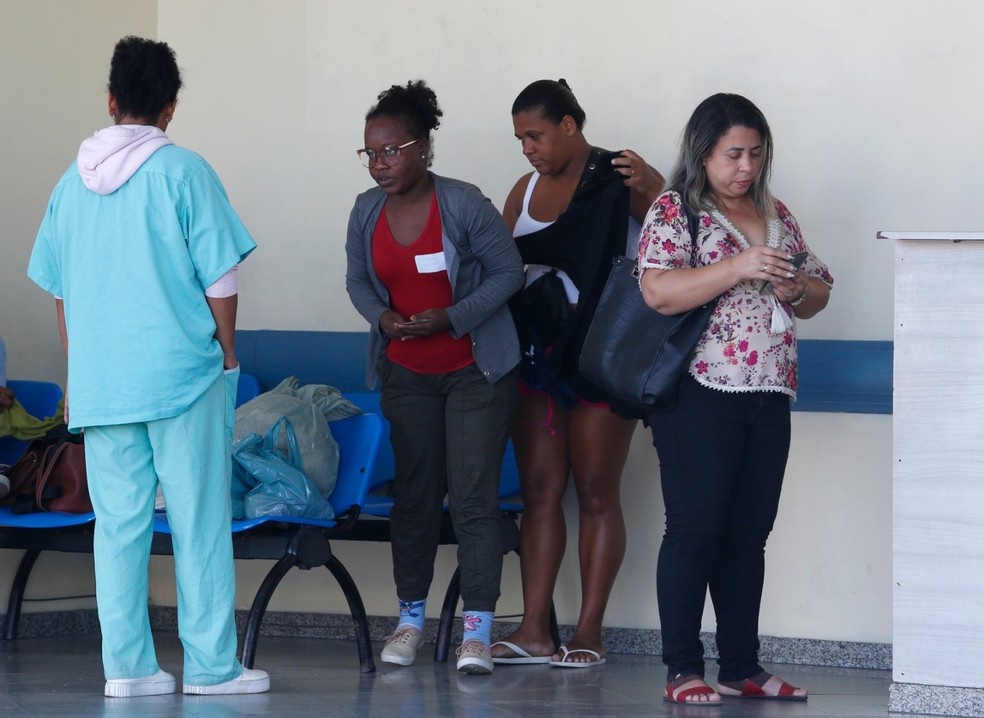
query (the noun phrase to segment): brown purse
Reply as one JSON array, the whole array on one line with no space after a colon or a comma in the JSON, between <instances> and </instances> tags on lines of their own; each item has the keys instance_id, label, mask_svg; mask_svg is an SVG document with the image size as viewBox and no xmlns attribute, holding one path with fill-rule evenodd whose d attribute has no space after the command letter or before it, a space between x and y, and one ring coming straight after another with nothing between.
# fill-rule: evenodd
<instances>
[{"instance_id":1,"label":"brown purse","mask_svg":"<svg viewBox=\"0 0 984 718\"><path fill-rule=\"evenodd\" d=\"M35 501L38 510L71 513L87 513L93 510L88 491L84 448L84 444L68 441L63 441L48 448L41 457L35 489Z\"/></svg>"},{"instance_id":2,"label":"brown purse","mask_svg":"<svg viewBox=\"0 0 984 718\"><path fill-rule=\"evenodd\" d=\"M13 505L22 503L21 499L26 496L32 496L32 502L41 459L45 449L45 443L43 439L36 439L31 442L25 452L18 461L4 471L10 482L9 493L0 501L0 505Z\"/></svg>"}]
</instances>

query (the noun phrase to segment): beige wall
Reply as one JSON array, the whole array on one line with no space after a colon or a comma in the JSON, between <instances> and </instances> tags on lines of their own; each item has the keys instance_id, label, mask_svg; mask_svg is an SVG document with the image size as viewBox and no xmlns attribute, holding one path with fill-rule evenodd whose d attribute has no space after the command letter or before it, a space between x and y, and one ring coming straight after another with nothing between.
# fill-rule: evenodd
<instances>
[{"instance_id":1,"label":"beige wall","mask_svg":"<svg viewBox=\"0 0 984 718\"><path fill-rule=\"evenodd\" d=\"M53 380L64 386L65 360L58 336L53 301L28 280L25 273L32 243L52 188L72 160L83 137L108 123L105 89L113 45L123 35L155 36L157 23L157 1L149 0L0 0L0 249L0 333L8 344L10 378ZM85 594L93 592L91 556L42 554L27 595L34 598ZM20 552L0 551L0 595L6 596ZM91 600L29 604L26 610L65 608L93 605Z\"/></svg>"},{"instance_id":2,"label":"beige wall","mask_svg":"<svg viewBox=\"0 0 984 718\"><path fill-rule=\"evenodd\" d=\"M722 89L747 94L766 112L777 142L773 189L793 210L814 250L829 264L838 282L828 311L800 327L803 337L888 340L892 335L892 247L873 238L876 229L979 229L976 195L984 145L974 140L983 49L974 34L984 20L984 6L971 0L823 0L807 3L774 0L678 2L659 0L464 3L376 1L372 4L317 0L158 0L155 33L175 47L187 82L169 134L210 159L260 246L241 271L241 327L249 328L361 330L365 327L343 293L345 223L355 194L370 184L353 151L362 144L362 117L380 89L421 76L436 89L446 116L436 135L436 172L476 182L500 206L511 184L528 169L513 138L508 106L525 83L543 77L566 77L588 113L587 138L597 145L634 148L666 173L682 127L697 101ZM771 635L887 642L891 640L891 419L885 416L794 414L794 439L780 517L770 545L762 631ZM48 300L22 276L46 196L84 135L103 124L105 65L118 30L69 34L55 9L77 5L4 1L0 29L45 59L28 63L7 41L0 43L5 92L3 158L3 189L0 330L8 340L12 377L61 379L63 371ZM612 626L658 627L653 585L662 514L655 454L643 429L638 430L623 485L631 545L607 615ZM363 589L370 613L391 614L394 602L387 547L338 543L336 549ZM276 596L271 609L344 612L345 607L327 572L295 572ZM565 562L556 599L562 623L576 620L578 582L575 561ZM86 17L115 18L135 6L145 34L155 32L151 6L121 1L87 5ZM241 562L239 605L246 608L267 565ZM499 613L520 611L516 560L509 558ZM153 601L173 604L169 561L154 560ZM454 551L442 549L434 599L454 566ZM52 58L82 36L86 50L66 64ZM12 13L36 30L12 34L5 17Z\"/></svg>"}]
</instances>

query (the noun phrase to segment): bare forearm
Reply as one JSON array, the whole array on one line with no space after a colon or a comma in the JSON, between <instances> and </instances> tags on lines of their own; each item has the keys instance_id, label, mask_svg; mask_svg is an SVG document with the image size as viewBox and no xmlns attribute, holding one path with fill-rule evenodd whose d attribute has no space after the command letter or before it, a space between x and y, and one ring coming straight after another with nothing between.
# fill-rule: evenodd
<instances>
[{"instance_id":1,"label":"bare forearm","mask_svg":"<svg viewBox=\"0 0 984 718\"><path fill-rule=\"evenodd\" d=\"M66 324L64 310L64 304L62 299L55 299L57 317L61 341L66 357L68 352L68 341Z\"/></svg>"},{"instance_id":2,"label":"bare forearm","mask_svg":"<svg viewBox=\"0 0 984 718\"><path fill-rule=\"evenodd\" d=\"M699 306L716 297L735 284L736 280L724 261L699 268L681 268L669 270L654 268L647 269L642 276L641 287L643 298L650 307L665 315L675 315Z\"/></svg>"},{"instance_id":3,"label":"bare forearm","mask_svg":"<svg viewBox=\"0 0 984 718\"><path fill-rule=\"evenodd\" d=\"M807 288L802 302L793 307L795 316L800 319L807 319L813 317L825 308L829 300L830 294L830 287L825 283L819 279L812 277L808 280Z\"/></svg>"},{"instance_id":4,"label":"bare forearm","mask_svg":"<svg viewBox=\"0 0 984 718\"><path fill-rule=\"evenodd\" d=\"M225 369L232 369L238 365L235 353L235 333L238 304L238 294L223 298L205 297L216 325L216 331L215 336L223 351Z\"/></svg>"}]
</instances>

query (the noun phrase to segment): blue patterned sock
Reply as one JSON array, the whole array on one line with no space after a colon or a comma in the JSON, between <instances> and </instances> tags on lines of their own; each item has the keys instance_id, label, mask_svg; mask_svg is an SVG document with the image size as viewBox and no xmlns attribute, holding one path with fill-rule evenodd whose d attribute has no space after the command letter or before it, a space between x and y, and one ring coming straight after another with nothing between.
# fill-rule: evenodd
<instances>
[{"instance_id":1,"label":"blue patterned sock","mask_svg":"<svg viewBox=\"0 0 984 718\"><path fill-rule=\"evenodd\" d=\"M494 617L494 613L490 612L474 611L469 611L463 613L463 621L464 625L463 636L463 643L472 640L481 640L487 647L491 642L491 630Z\"/></svg>"},{"instance_id":2,"label":"blue patterned sock","mask_svg":"<svg viewBox=\"0 0 984 718\"><path fill-rule=\"evenodd\" d=\"M426 599L418 601L399 601L399 614L398 627L403 626L412 626L423 633L425 624L425 609Z\"/></svg>"}]
</instances>

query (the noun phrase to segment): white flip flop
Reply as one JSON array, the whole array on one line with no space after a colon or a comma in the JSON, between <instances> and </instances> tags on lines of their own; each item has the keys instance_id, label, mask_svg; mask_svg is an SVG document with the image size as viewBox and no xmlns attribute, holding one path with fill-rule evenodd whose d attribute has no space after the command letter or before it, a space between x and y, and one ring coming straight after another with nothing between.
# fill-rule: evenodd
<instances>
[{"instance_id":1,"label":"white flip flop","mask_svg":"<svg viewBox=\"0 0 984 718\"><path fill-rule=\"evenodd\" d=\"M550 660L551 667L580 669L597 667L605 664L607 659L599 654L599 652L589 649L568 649L565 645L561 645L559 650L563 655L560 661ZM568 658L575 653L585 653L594 656L595 660L586 662L580 661L568 661Z\"/></svg>"},{"instance_id":2,"label":"white flip flop","mask_svg":"<svg viewBox=\"0 0 984 718\"><path fill-rule=\"evenodd\" d=\"M506 647L516 655L504 657L493 656L493 662L496 664L529 665L534 664L546 664L551 662L552 656L534 656L520 646L507 641L494 642L491 647L501 645Z\"/></svg>"}]
</instances>

